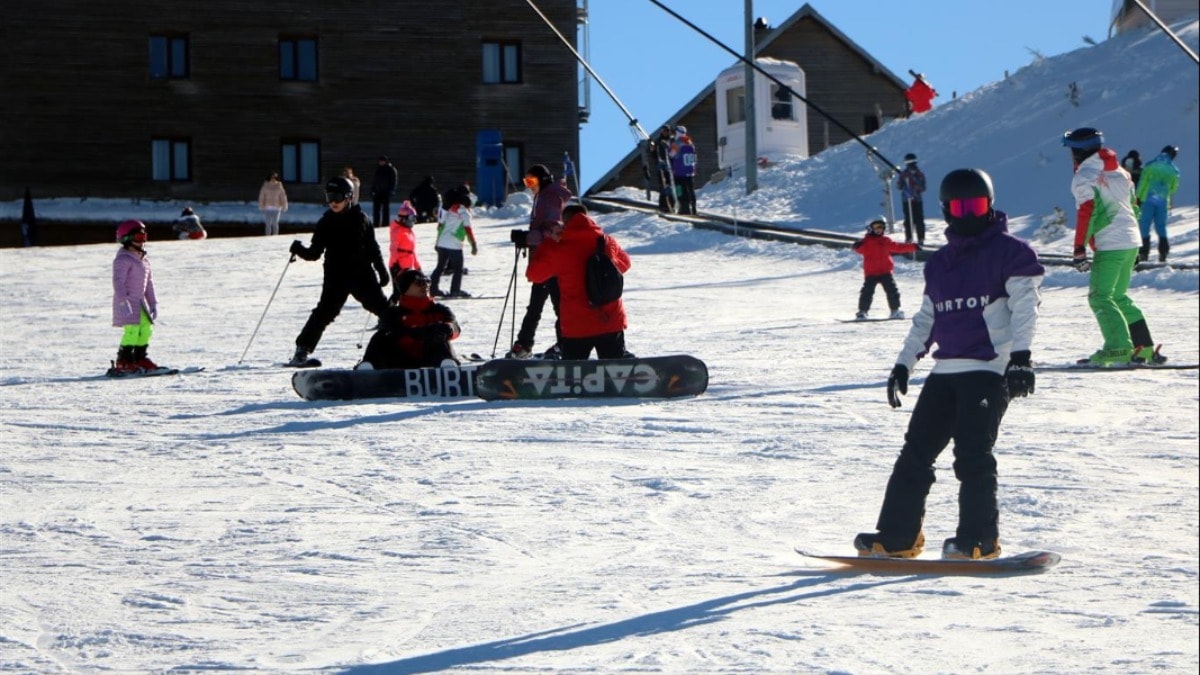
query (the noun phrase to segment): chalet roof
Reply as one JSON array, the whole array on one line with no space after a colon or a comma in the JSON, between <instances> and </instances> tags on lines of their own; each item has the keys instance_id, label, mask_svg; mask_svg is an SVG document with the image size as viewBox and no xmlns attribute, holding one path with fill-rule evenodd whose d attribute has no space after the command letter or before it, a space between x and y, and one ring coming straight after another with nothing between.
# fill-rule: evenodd
<instances>
[{"instance_id":1,"label":"chalet roof","mask_svg":"<svg viewBox=\"0 0 1200 675\"><path fill-rule=\"evenodd\" d=\"M908 89L908 83L877 60L832 24L809 4L805 3L801 8L768 34L764 39L756 44L756 57L776 39L785 34L800 21L806 18L810 18L828 31L881 74L891 80L902 90ZM710 94L714 92L715 84L714 80L661 124L652 126L654 130L665 124L673 127ZM635 147L589 188L586 193L591 194L594 189L607 183L619 174L624 167L637 157L639 149Z\"/></svg>"}]
</instances>

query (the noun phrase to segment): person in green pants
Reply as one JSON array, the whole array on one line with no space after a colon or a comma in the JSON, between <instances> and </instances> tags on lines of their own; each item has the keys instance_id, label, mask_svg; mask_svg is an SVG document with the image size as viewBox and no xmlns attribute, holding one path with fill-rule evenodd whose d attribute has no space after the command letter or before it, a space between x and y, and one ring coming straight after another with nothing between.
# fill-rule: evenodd
<instances>
[{"instance_id":1,"label":"person in green pants","mask_svg":"<svg viewBox=\"0 0 1200 675\"><path fill-rule=\"evenodd\" d=\"M1167 361L1154 342L1143 314L1127 293L1141 242L1137 219L1134 213L1133 200L1134 187L1128 173L1121 169L1115 152L1103 146L1103 134L1097 129L1085 127L1065 133L1062 142L1072 153L1075 171L1071 186L1077 210L1073 263L1081 271L1090 271L1088 302L1098 323L1104 342L1103 347L1079 363L1103 366L1121 365L1132 362L1161 364ZM1093 260L1088 260L1088 244L1095 250Z\"/></svg>"}]
</instances>

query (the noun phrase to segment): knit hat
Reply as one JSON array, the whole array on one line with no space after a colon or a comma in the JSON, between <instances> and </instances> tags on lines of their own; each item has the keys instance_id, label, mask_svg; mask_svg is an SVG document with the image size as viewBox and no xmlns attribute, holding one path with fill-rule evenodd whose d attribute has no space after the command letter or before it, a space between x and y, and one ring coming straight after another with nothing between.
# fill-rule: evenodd
<instances>
[{"instance_id":1,"label":"knit hat","mask_svg":"<svg viewBox=\"0 0 1200 675\"><path fill-rule=\"evenodd\" d=\"M398 217L402 219L406 216L412 215L416 215L416 211L409 200L405 200L399 208L397 213Z\"/></svg>"},{"instance_id":2,"label":"knit hat","mask_svg":"<svg viewBox=\"0 0 1200 675\"><path fill-rule=\"evenodd\" d=\"M428 282L428 279L420 269L408 269L401 273L397 279L396 284L396 289L399 294L404 294L413 283L419 280L423 280Z\"/></svg>"}]
</instances>

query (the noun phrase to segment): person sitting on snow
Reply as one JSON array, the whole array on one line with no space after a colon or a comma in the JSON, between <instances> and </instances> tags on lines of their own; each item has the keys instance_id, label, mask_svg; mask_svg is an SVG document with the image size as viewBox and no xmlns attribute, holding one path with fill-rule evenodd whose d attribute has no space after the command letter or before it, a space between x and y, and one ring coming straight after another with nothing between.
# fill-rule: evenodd
<instances>
[{"instance_id":1,"label":"person sitting on snow","mask_svg":"<svg viewBox=\"0 0 1200 675\"><path fill-rule=\"evenodd\" d=\"M409 269L400 274L396 283L398 292L391 306L381 315L379 327L368 344L362 360L355 369L400 369L430 367L457 364L459 360L451 344L460 335L460 328L452 310L443 304L435 302L430 294L430 281L419 269Z\"/></svg>"}]
</instances>

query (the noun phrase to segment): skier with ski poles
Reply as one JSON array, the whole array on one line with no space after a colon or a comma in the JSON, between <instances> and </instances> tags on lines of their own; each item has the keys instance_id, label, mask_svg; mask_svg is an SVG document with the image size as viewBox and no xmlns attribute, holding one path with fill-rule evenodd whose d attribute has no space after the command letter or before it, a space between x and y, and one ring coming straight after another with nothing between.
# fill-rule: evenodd
<instances>
[{"instance_id":1,"label":"skier with ski poles","mask_svg":"<svg viewBox=\"0 0 1200 675\"><path fill-rule=\"evenodd\" d=\"M349 297L353 296L368 311L380 317L389 304L381 288L389 284L389 273L384 263L371 221L358 205L351 203L353 186L345 177L336 176L324 185L329 208L317 223L309 247L304 246L300 240L294 240L289 251L304 260L315 261L324 256L324 276L320 298L295 342L296 350L288 365L294 367L313 367L321 364L309 356L315 349L325 329L338 315Z\"/></svg>"},{"instance_id":2,"label":"skier with ski poles","mask_svg":"<svg viewBox=\"0 0 1200 675\"><path fill-rule=\"evenodd\" d=\"M901 191L906 243L915 243L924 246L925 226L923 204L923 194L926 189L926 177L917 164L917 156L913 153L907 153L904 158L904 168L899 174L896 181L896 185Z\"/></svg>"},{"instance_id":3,"label":"skier with ski poles","mask_svg":"<svg viewBox=\"0 0 1200 675\"><path fill-rule=\"evenodd\" d=\"M546 166L538 164L527 170L523 183L534 195L528 232L513 241L518 248L527 248L532 253L556 229L563 226L563 210L572 198L572 194L560 181L556 181ZM553 358L558 354L558 341L561 337L561 325L558 319L560 300L557 279L552 277L532 284L529 303L515 342L506 356L510 358L531 358L538 325L547 299L551 301L556 316L555 327L556 342L552 348L545 351Z\"/></svg>"}]
</instances>

